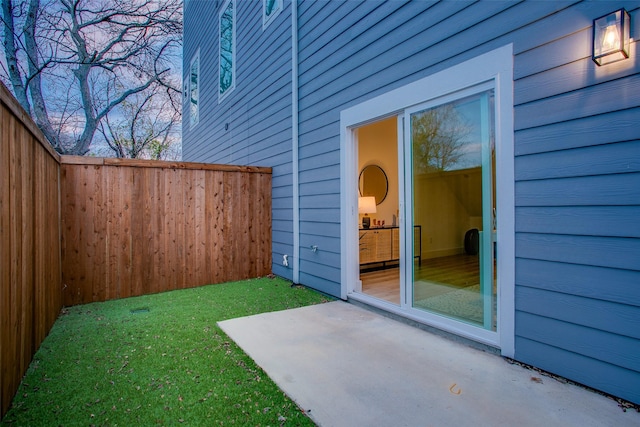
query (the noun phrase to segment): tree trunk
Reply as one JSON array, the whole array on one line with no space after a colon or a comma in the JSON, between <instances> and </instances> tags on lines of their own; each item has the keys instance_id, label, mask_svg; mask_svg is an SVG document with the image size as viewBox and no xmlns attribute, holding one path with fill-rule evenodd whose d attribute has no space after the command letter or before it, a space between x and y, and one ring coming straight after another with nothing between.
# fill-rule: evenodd
<instances>
[{"instance_id":1,"label":"tree trunk","mask_svg":"<svg viewBox=\"0 0 640 427\"><path fill-rule=\"evenodd\" d=\"M24 26L25 50L28 57L28 70L31 77L28 83L29 92L33 103L33 112L36 122L55 149L61 151L61 145L57 133L50 122L42 92L41 72L35 36L37 21L37 16L40 6L40 0L31 0Z\"/></svg>"},{"instance_id":2,"label":"tree trunk","mask_svg":"<svg viewBox=\"0 0 640 427\"><path fill-rule=\"evenodd\" d=\"M2 12L4 24L4 48L9 76L16 98L24 109L30 113L31 109L27 95L26 90L18 64L17 57L17 50L15 42L15 32L13 14L13 4L12 0L2 0Z\"/></svg>"}]
</instances>

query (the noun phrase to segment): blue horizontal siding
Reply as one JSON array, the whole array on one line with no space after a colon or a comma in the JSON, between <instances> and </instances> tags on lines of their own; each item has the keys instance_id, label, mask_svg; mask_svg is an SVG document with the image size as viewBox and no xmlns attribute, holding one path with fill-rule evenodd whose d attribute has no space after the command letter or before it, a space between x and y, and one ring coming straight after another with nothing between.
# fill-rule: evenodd
<instances>
[{"instance_id":1,"label":"blue horizontal siding","mask_svg":"<svg viewBox=\"0 0 640 427\"><path fill-rule=\"evenodd\" d=\"M536 74L526 78L519 80L518 89L514 94L515 104L521 104L542 99L554 97L554 96L583 88L585 85L600 84L606 81L613 81L628 74L628 70L621 69L617 72L607 73L605 79L593 73L593 63L589 57L585 58L584 57L561 67L555 68L540 74ZM588 45L592 31L590 26L583 31L582 41L580 40L581 45Z\"/></svg>"},{"instance_id":2,"label":"blue horizontal siding","mask_svg":"<svg viewBox=\"0 0 640 427\"><path fill-rule=\"evenodd\" d=\"M611 338L617 340L622 344L616 350L628 355L626 368L633 368L633 363L640 364L640 351L633 351L640 348L640 319L637 315L640 306L619 304L592 298L588 298L522 286L518 286L516 295L517 312L536 316L547 319L557 324L555 333L562 334L558 329L560 324L567 324L584 335L589 333L589 329L599 332L610 332ZM528 322L530 327L539 327L535 334L542 334L535 339L561 347L563 344L553 343L548 331L541 327L542 318ZM602 346L596 341L604 341L609 345L603 334L600 340L593 340L592 346ZM522 336L533 338L525 333L526 328L521 328L518 333ZM568 344L564 344L567 350L579 352ZM607 352L603 350L602 354L594 357L607 357ZM618 359L609 361L613 363L619 363ZM584 312L589 312L590 316L584 316ZM545 342L544 334L549 338ZM529 334L535 333L529 330Z\"/></svg>"},{"instance_id":3,"label":"blue horizontal siding","mask_svg":"<svg viewBox=\"0 0 640 427\"><path fill-rule=\"evenodd\" d=\"M397 26L402 19L393 14L379 27L370 28L366 38L349 40L349 48L335 53L340 56L327 63L309 63L309 71L301 70L301 94L310 105L324 104L338 106L346 99L360 101L363 96L370 97L399 86L429 73L437 71L496 47L504 45L509 40L495 41L497 31L508 31L513 22L530 22L536 19L536 12L543 16L560 8L553 2L539 2L528 4L521 9L515 3L499 2L472 4L458 2L438 3L438 11L442 11L441 18L431 10L421 16L420 11L430 3L413 2L408 4L408 15L415 19L415 28L423 31L418 33L407 31L411 24ZM322 67L329 67L333 60L341 65L325 72L321 80ZM479 32L473 23L488 30ZM394 36L398 36L398 43L394 44ZM345 90L349 96L340 96ZM521 24L514 24L513 31ZM456 15L454 20L446 18ZM466 49L461 53L461 45ZM497 13L504 10L504 14Z\"/></svg>"},{"instance_id":4,"label":"blue horizontal siding","mask_svg":"<svg viewBox=\"0 0 640 427\"><path fill-rule=\"evenodd\" d=\"M569 156L564 152L557 151L518 157L515 162L516 180L535 180L553 178L560 178L612 174L635 172L640 172L640 140L603 145L572 149Z\"/></svg>"},{"instance_id":5,"label":"blue horizontal siding","mask_svg":"<svg viewBox=\"0 0 640 427\"><path fill-rule=\"evenodd\" d=\"M331 257L340 255L340 240L327 235L329 233L324 233L316 228L316 230L312 230L302 235L300 241L301 248L309 249L315 245L322 254L330 254ZM317 253L310 254L306 253L306 259L313 259ZM323 263L327 265L333 265L330 263ZM334 257L331 261L336 261Z\"/></svg>"},{"instance_id":6,"label":"blue horizontal siding","mask_svg":"<svg viewBox=\"0 0 640 427\"><path fill-rule=\"evenodd\" d=\"M306 183L315 180L322 180L320 181L335 179L339 179L339 175L340 165L333 163L322 163L316 160L318 158L314 158L307 161L301 159L300 164L305 163L305 168L300 167L300 182Z\"/></svg>"},{"instance_id":7,"label":"blue horizontal siding","mask_svg":"<svg viewBox=\"0 0 640 427\"><path fill-rule=\"evenodd\" d=\"M626 238L556 235L548 234L516 233L516 256L523 258L606 267L631 270L640 270L640 264L638 256L640 252L640 239Z\"/></svg>"},{"instance_id":8,"label":"blue horizontal siding","mask_svg":"<svg viewBox=\"0 0 640 427\"><path fill-rule=\"evenodd\" d=\"M623 79L611 81L553 97L531 102L515 109L515 130L527 129L533 127L566 121L584 117L593 116L619 110L634 108L640 106L640 97L636 95L640 92L640 62L635 70L635 74Z\"/></svg>"},{"instance_id":9,"label":"blue horizontal siding","mask_svg":"<svg viewBox=\"0 0 640 427\"><path fill-rule=\"evenodd\" d=\"M596 389L607 391L615 395L632 402L640 402L640 373L635 369L628 369L609 363L605 363L600 360L585 356L523 337L516 336L517 359L550 372L561 372L563 376Z\"/></svg>"},{"instance_id":10,"label":"blue horizontal siding","mask_svg":"<svg viewBox=\"0 0 640 427\"><path fill-rule=\"evenodd\" d=\"M553 207L517 207L516 212L516 232L546 234L554 234L633 238L640 238L640 206L555 206Z\"/></svg>"},{"instance_id":11,"label":"blue horizontal siding","mask_svg":"<svg viewBox=\"0 0 640 427\"><path fill-rule=\"evenodd\" d=\"M571 17L563 33L518 53L514 65L516 216L516 358L520 360L635 402L640 402L640 327L640 227L637 220L640 210L640 107L640 98L636 96L640 82L640 64L636 61L599 68L590 60L591 19L608 13L612 5L605 2L582 2L538 23L552 31L557 17ZM636 16L639 4L635 4L630 12Z\"/></svg>"},{"instance_id":12,"label":"blue horizontal siding","mask_svg":"<svg viewBox=\"0 0 640 427\"><path fill-rule=\"evenodd\" d=\"M339 224L340 220L340 208L323 208L313 207L315 208L300 209L300 220L304 222L317 223L315 224L332 223ZM302 231L302 226L301 227L301 233Z\"/></svg>"},{"instance_id":13,"label":"blue horizontal siding","mask_svg":"<svg viewBox=\"0 0 640 427\"><path fill-rule=\"evenodd\" d=\"M623 174L594 176L571 178L528 181L518 181L515 188L516 206L617 206L640 205L640 173Z\"/></svg>"},{"instance_id":14,"label":"blue horizontal siding","mask_svg":"<svg viewBox=\"0 0 640 427\"><path fill-rule=\"evenodd\" d=\"M322 205L325 208L330 208L339 209L340 205L339 200L336 201L334 194L312 194L301 197L300 204L300 209L312 209Z\"/></svg>"},{"instance_id":15,"label":"blue horizontal siding","mask_svg":"<svg viewBox=\"0 0 640 427\"><path fill-rule=\"evenodd\" d=\"M308 239L312 243L308 245L301 244L300 261L308 264L307 268L304 271L308 273L321 272L318 275L328 280L334 280L339 284L339 277L334 276L336 272L339 273L339 269L334 268L336 261L339 265L340 256L339 253L333 252L319 244L316 244L315 239ZM313 246L318 247L314 253Z\"/></svg>"},{"instance_id":16,"label":"blue horizontal siding","mask_svg":"<svg viewBox=\"0 0 640 427\"><path fill-rule=\"evenodd\" d=\"M605 333L590 327L584 327L566 322L559 322L554 319L533 315L523 312L519 312L516 321L523 325L519 332L520 336L538 342L543 341L546 345L565 350L606 363L612 362L617 366L631 370L640 362L640 347L638 340L614 334Z\"/></svg>"},{"instance_id":17,"label":"blue horizontal siding","mask_svg":"<svg viewBox=\"0 0 640 427\"><path fill-rule=\"evenodd\" d=\"M340 272L339 268L322 266L316 263L303 260L301 260L300 282L303 284L314 284L309 286L327 294L335 296L340 294L340 287L339 283L340 277Z\"/></svg>"},{"instance_id":18,"label":"blue horizontal siding","mask_svg":"<svg viewBox=\"0 0 640 427\"><path fill-rule=\"evenodd\" d=\"M632 109L610 112L596 116L577 119L566 122L556 123L520 131L517 134L515 149L516 156L591 146L624 141L640 140L640 128L637 124L640 117L640 108L632 108Z\"/></svg>"},{"instance_id":19,"label":"blue horizontal siding","mask_svg":"<svg viewBox=\"0 0 640 427\"><path fill-rule=\"evenodd\" d=\"M317 181L313 181L302 183L300 185L300 191L305 194L333 194L340 189L340 184L339 180L332 179L334 180Z\"/></svg>"},{"instance_id":20,"label":"blue horizontal siding","mask_svg":"<svg viewBox=\"0 0 640 427\"><path fill-rule=\"evenodd\" d=\"M520 258L516 259L517 285L571 295L628 305L640 306L640 271L615 269L588 265L569 264L561 262Z\"/></svg>"}]
</instances>

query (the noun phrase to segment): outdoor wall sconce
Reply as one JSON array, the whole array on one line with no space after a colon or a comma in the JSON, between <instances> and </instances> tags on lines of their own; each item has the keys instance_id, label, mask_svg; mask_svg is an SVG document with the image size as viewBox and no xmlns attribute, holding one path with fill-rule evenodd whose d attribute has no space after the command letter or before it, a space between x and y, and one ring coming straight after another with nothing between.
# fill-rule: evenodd
<instances>
[{"instance_id":1,"label":"outdoor wall sconce","mask_svg":"<svg viewBox=\"0 0 640 427\"><path fill-rule=\"evenodd\" d=\"M630 18L628 12L623 8L609 14L593 20L593 37L592 58L595 63L600 66L606 64L619 61L629 57L630 33Z\"/></svg>"}]
</instances>

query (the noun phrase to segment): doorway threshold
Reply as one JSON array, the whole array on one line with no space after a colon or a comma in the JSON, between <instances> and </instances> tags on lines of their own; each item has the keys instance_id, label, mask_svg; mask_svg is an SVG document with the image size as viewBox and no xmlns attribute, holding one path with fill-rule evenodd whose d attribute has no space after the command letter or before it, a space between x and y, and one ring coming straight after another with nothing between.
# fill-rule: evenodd
<instances>
[{"instance_id":1,"label":"doorway threshold","mask_svg":"<svg viewBox=\"0 0 640 427\"><path fill-rule=\"evenodd\" d=\"M496 355L501 355L501 351L499 347L467 337L451 331L431 325L422 319L409 313L405 310L402 310L398 305L363 294L357 293L351 293L347 295L347 302L356 306L388 318L424 331L432 333L455 342L460 343L472 348Z\"/></svg>"}]
</instances>

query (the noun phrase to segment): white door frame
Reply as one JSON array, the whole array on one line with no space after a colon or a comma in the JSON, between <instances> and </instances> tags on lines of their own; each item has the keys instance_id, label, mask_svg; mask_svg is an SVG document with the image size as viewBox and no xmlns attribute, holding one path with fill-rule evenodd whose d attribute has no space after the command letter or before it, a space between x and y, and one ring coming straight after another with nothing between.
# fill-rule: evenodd
<instances>
[{"instance_id":1,"label":"white door frame","mask_svg":"<svg viewBox=\"0 0 640 427\"><path fill-rule=\"evenodd\" d=\"M513 45L507 45L464 62L341 111L340 123L341 135L341 295L343 299L353 298L417 321L499 348L504 356L513 357L515 342L515 240L513 116ZM496 177L497 187L496 202L498 226L497 231L497 244L500 257L497 269L498 291L497 332L488 331L450 319L428 313L417 315L407 308L406 295L401 295L401 306L373 299L355 291L359 282L358 247L357 139L355 131L359 126L388 117L402 115L406 109L436 99L450 96L471 87L490 82L495 89L496 143ZM404 221L406 206L401 198L400 221ZM405 238L401 244L406 254L409 239ZM399 132L399 148L402 142Z\"/></svg>"}]
</instances>

